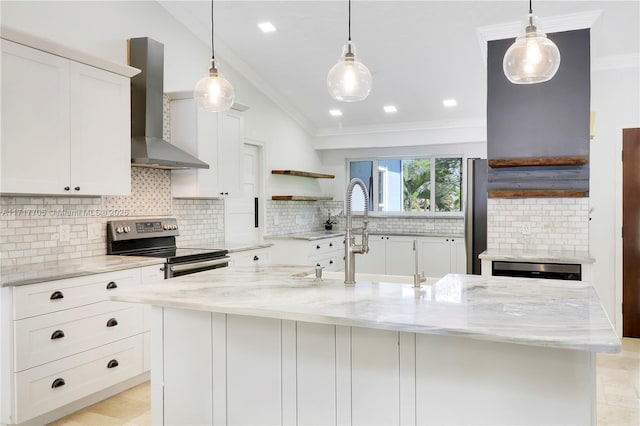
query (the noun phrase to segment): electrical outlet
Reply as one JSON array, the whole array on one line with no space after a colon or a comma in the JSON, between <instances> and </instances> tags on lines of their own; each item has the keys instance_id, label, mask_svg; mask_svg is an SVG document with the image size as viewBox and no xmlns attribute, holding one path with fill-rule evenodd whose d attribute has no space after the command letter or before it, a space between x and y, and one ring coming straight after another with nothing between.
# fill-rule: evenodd
<instances>
[{"instance_id":1,"label":"electrical outlet","mask_svg":"<svg viewBox=\"0 0 640 426\"><path fill-rule=\"evenodd\" d=\"M101 235L102 226L98 223L93 223L95 224L88 224L87 227L87 238L90 240L100 239Z\"/></svg>"},{"instance_id":2,"label":"electrical outlet","mask_svg":"<svg viewBox=\"0 0 640 426\"><path fill-rule=\"evenodd\" d=\"M530 233L530 228L529 224L523 224L521 229L521 233L524 235L529 235Z\"/></svg>"},{"instance_id":3,"label":"electrical outlet","mask_svg":"<svg viewBox=\"0 0 640 426\"><path fill-rule=\"evenodd\" d=\"M70 225L60 225L59 228L59 241L62 242L66 242L70 241Z\"/></svg>"}]
</instances>

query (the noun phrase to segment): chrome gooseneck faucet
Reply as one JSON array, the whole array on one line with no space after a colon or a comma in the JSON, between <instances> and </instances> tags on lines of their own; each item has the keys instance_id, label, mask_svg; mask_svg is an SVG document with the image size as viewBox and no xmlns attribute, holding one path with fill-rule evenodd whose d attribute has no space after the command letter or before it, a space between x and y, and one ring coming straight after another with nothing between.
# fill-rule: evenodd
<instances>
[{"instance_id":1,"label":"chrome gooseneck faucet","mask_svg":"<svg viewBox=\"0 0 640 426\"><path fill-rule=\"evenodd\" d=\"M345 284L355 284L355 253L363 254L368 253L369 249L368 244L368 229L367 231L368 217L369 199L366 187L363 181L359 178L355 178L350 181L346 191L346 218L345 241ZM364 195L364 210L362 234L362 238L360 246L355 244L355 236L352 235L352 216L351 207L353 190L355 186L360 186Z\"/></svg>"}]
</instances>

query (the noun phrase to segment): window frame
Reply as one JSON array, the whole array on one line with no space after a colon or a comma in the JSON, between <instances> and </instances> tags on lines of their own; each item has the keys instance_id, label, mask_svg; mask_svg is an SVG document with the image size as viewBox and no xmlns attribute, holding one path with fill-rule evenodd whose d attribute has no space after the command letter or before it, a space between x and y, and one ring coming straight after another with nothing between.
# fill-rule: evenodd
<instances>
[{"instance_id":1,"label":"window frame","mask_svg":"<svg viewBox=\"0 0 640 426\"><path fill-rule=\"evenodd\" d=\"M457 212L405 212L401 211L389 212L381 212L374 208L374 210L368 212L368 216L379 217L393 217L408 218L412 217L425 218L465 218L466 197L467 156L460 154L441 154L421 155L412 154L408 155L389 156L371 157L353 157L345 158L345 189L350 181L350 162L371 161L373 173L377 173L373 179L373 206L377 207L379 203L378 193L379 189L378 179L378 175L381 161L394 160L429 159L431 163L430 172L430 205L435 207L435 191L436 187L435 176L435 165L436 159L443 158L460 158L461 162L461 210ZM357 205L355 210L352 205L352 214L355 216L362 216L363 212ZM346 212L346 197L343 204Z\"/></svg>"}]
</instances>

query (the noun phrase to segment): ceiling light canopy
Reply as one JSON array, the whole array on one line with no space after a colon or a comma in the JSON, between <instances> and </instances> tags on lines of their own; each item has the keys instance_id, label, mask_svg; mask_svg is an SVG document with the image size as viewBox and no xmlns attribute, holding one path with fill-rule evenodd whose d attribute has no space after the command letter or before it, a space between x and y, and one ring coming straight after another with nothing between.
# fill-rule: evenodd
<instances>
[{"instance_id":1,"label":"ceiling light canopy","mask_svg":"<svg viewBox=\"0 0 640 426\"><path fill-rule=\"evenodd\" d=\"M219 74L215 65L213 26L213 0L211 0L211 48L212 52L211 59L211 64L208 75L199 80L194 90L194 97L199 107L206 111L213 112L228 111L233 103L235 96L234 90L229 81Z\"/></svg>"},{"instance_id":2,"label":"ceiling light canopy","mask_svg":"<svg viewBox=\"0 0 640 426\"><path fill-rule=\"evenodd\" d=\"M337 109L331 109L330 111L329 109L329 114L332 116L336 117L341 116L343 115L341 110Z\"/></svg>"},{"instance_id":3,"label":"ceiling light canopy","mask_svg":"<svg viewBox=\"0 0 640 426\"><path fill-rule=\"evenodd\" d=\"M348 41L345 43L340 60L331 68L327 76L327 87L330 94L335 100L346 102L354 102L364 100L370 93L372 82L372 77L369 69L356 58L356 52L355 45L351 39L351 0L349 0L348 25Z\"/></svg>"},{"instance_id":4,"label":"ceiling light canopy","mask_svg":"<svg viewBox=\"0 0 640 426\"><path fill-rule=\"evenodd\" d=\"M445 107L453 107L457 106L457 102L456 99L455 99L449 98L451 99L444 99L443 102L442 102Z\"/></svg>"},{"instance_id":5,"label":"ceiling light canopy","mask_svg":"<svg viewBox=\"0 0 640 426\"><path fill-rule=\"evenodd\" d=\"M503 61L503 69L506 76L513 84L532 84L544 82L550 80L556 73L560 64L560 53L557 47L552 41L548 39L544 33L538 31L536 26L537 18L533 14L530 0L529 5L528 24L525 29L525 34L516 38L514 44L510 46L505 55Z\"/></svg>"},{"instance_id":6,"label":"ceiling light canopy","mask_svg":"<svg viewBox=\"0 0 640 426\"><path fill-rule=\"evenodd\" d=\"M392 105L386 105L382 107L386 113L393 113L397 112L397 110L396 106Z\"/></svg>"}]
</instances>

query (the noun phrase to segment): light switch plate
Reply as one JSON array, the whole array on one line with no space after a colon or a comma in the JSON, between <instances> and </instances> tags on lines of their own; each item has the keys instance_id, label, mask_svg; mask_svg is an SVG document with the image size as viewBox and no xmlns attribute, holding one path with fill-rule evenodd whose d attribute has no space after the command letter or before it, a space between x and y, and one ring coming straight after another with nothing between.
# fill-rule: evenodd
<instances>
[{"instance_id":1,"label":"light switch plate","mask_svg":"<svg viewBox=\"0 0 640 426\"><path fill-rule=\"evenodd\" d=\"M90 240L100 239L102 227L100 223L95 223L91 224L87 224L87 238Z\"/></svg>"},{"instance_id":2,"label":"light switch plate","mask_svg":"<svg viewBox=\"0 0 640 426\"><path fill-rule=\"evenodd\" d=\"M66 224L64 224L59 226L59 241L62 242L66 242L70 241L70 225Z\"/></svg>"}]
</instances>

